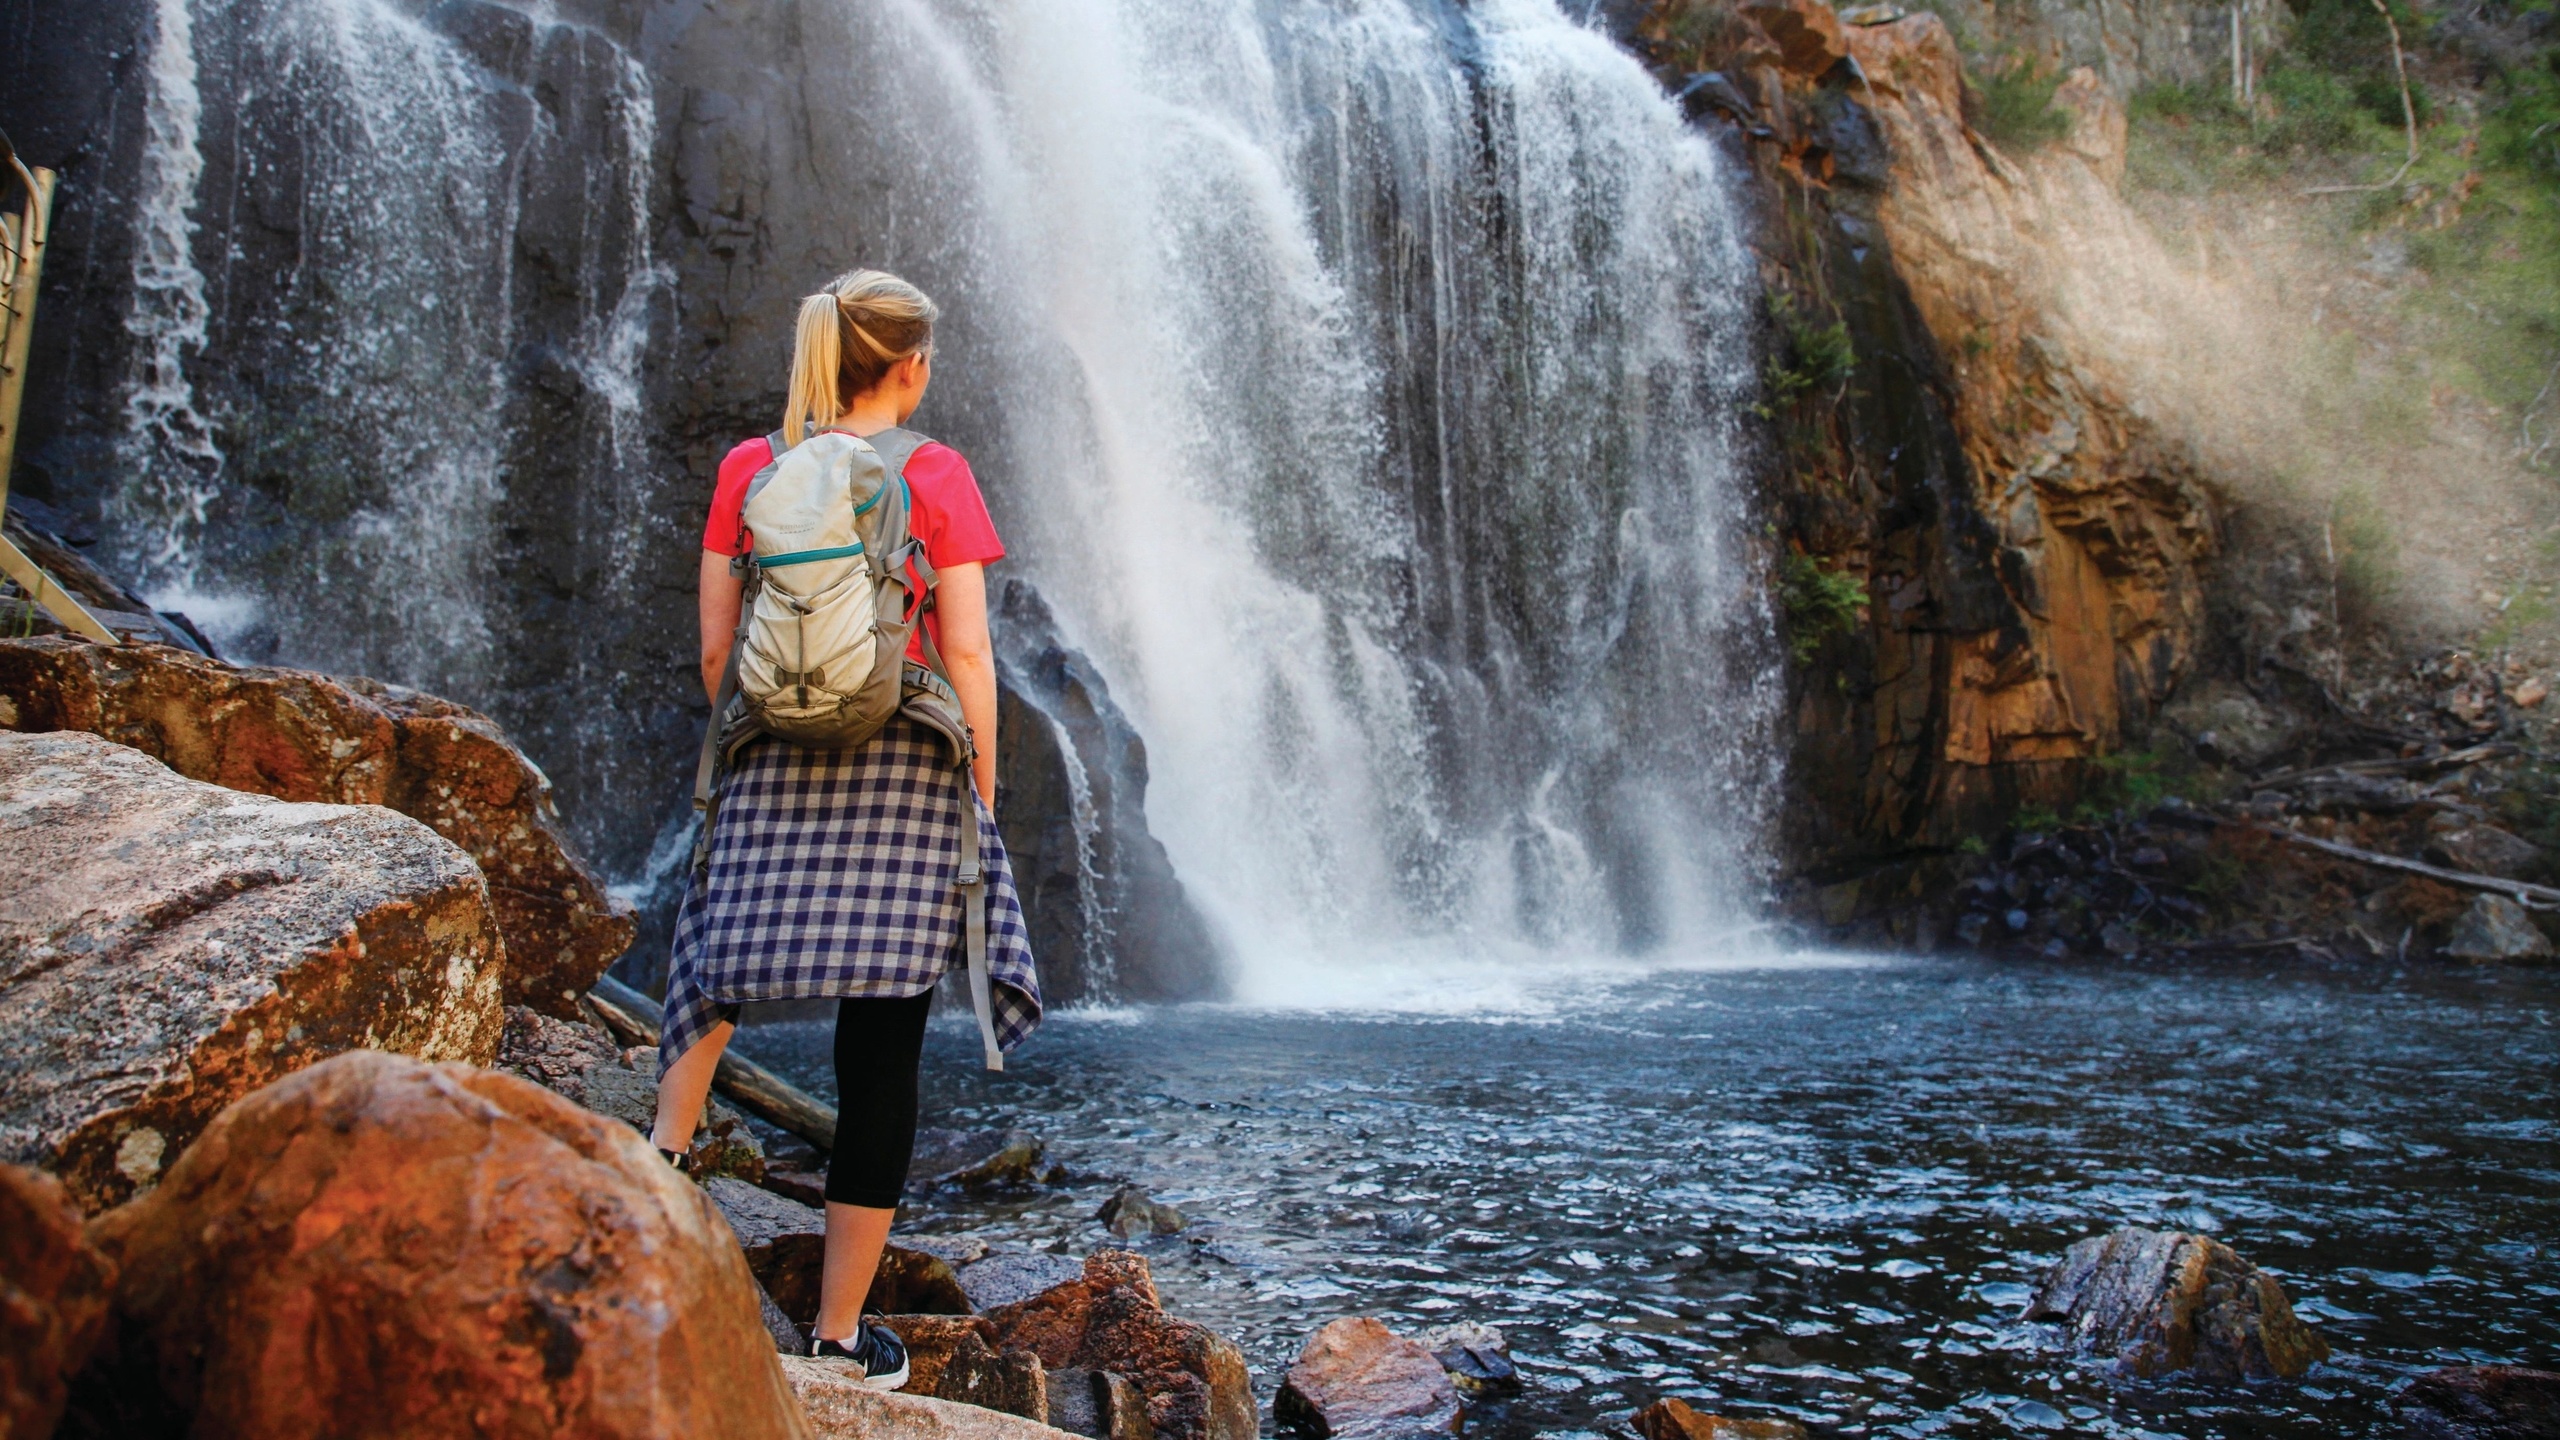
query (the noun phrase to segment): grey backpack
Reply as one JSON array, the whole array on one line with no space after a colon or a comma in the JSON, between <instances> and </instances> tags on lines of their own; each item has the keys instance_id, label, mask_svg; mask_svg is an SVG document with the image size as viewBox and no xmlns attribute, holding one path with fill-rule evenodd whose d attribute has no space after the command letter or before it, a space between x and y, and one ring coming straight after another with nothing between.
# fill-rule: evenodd
<instances>
[{"instance_id":1,"label":"grey backpack","mask_svg":"<svg viewBox=\"0 0 2560 1440\"><path fill-rule=\"evenodd\" d=\"M833 429L814 432L795 447L772 435L773 459L751 479L740 518L754 545L731 564L744 578L740 617L698 764L695 803L705 816L695 860L706 863L721 781L738 748L759 734L825 750L855 748L873 739L896 715L906 714L941 734L950 749L962 816L959 884L964 894L970 983L990 1070L1003 1068L992 1025L985 954L985 887L969 770L975 748L946 667L926 630L926 666L915 666L905 655L931 604L936 575L910 531L911 498L902 470L927 437L895 427L866 438Z\"/></svg>"}]
</instances>

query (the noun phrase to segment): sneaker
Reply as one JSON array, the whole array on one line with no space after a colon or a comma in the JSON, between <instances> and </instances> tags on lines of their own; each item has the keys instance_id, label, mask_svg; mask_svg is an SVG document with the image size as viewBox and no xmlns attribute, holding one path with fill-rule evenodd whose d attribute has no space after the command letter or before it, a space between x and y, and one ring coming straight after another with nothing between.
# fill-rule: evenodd
<instances>
[{"instance_id":1,"label":"sneaker","mask_svg":"<svg viewBox=\"0 0 2560 1440\"><path fill-rule=\"evenodd\" d=\"M681 1174L690 1174L690 1159L688 1154L657 1147L657 1152L667 1164Z\"/></svg>"},{"instance_id":2,"label":"sneaker","mask_svg":"<svg viewBox=\"0 0 2560 1440\"><path fill-rule=\"evenodd\" d=\"M813 1358L846 1360L858 1371L854 1378L868 1388L892 1391L902 1389L910 1376L909 1358L902 1339L891 1329L867 1320L859 1323L850 1343L829 1339L813 1339L810 1352Z\"/></svg>"}]
</instances>

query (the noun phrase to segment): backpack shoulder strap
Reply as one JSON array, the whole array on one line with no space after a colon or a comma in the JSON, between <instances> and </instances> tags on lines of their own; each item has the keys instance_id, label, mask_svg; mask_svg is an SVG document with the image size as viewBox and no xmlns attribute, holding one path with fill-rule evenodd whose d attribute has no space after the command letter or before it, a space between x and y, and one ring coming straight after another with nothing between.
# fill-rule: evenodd
<instances>
[{"instance_id":1,"label":"backpack shoulder strap","mask_svg":"<svg viewBox=\"0 0 2560 1440\"><path fill-rule=\"evenodd\" d=\"M898 426L864 437L882 459L885 472L890 476L902 478L904 469L916 450L933 442L930 437Z\"/></svg>"}]
</instances>

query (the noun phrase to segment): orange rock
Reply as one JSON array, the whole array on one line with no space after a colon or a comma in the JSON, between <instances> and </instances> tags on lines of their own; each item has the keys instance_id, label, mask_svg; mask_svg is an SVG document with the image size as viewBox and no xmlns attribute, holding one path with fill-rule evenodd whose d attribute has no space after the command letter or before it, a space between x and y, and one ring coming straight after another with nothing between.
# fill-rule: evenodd
<instances>
[{"instance_id":1,"label":"orange rock","mask_svg":"<svg viewBox=\"0 0 2560 1440\"><path fill-rule=\"evenodd\" d=\"M1632 1422L1644 1440L1803 1440L1807 1432L1794 1422L1769 1419L1739 1419L1703 1414L1678 1398L1666 1398L1636 1414Z\"/></svg>"},{"instance_id":2,"label":"orange rock","mask_svg":"<svg viewBox=\"0 0 2560 1440\"><path fill-rule=\"evenodd\" d=\"M49 1436L63 1413L67 1379L85 1365L106 1331L115 1267L84 1237L80 1210L59 1182L40 1171L0 1163L0 1438Z\"/></svg>"},{"instance_id":3,"label":"orange rock","mask_svg":"<svg viewBox=\"0 0 2560 1440\"><path fill-rule=\"evenodd\" d=\"M119 1265L120 1360L83 1378L72 1403L96 1432L130 1433L174 1419L187 1435L285 1440L362 1432L412 1440L811 1437L812 1430L785 1383L744 1262L709 1201L626 1127L512 1076L364 1051L317 1064L226 1109L153 1192L94 1221L91 1235Z\"/></svg>"},{"instance_id":4,"label":"orange rock","mask_svg":"<svg viewBox=\"0 0 2560 1440\"><path fill-rule=\"evenodd\" d=\"M0 1158L46 1167L89 1209L115 1204L152 1183L224 1106L284 1075L348 1049L371 1048L477 1063L494 1058L501 1033L500 950L482 876L464 853L414 820L374 807L288 803L184 779L148 756L87 733L0 734L0 989Z\"/></svg>"},{"instance_id":5,"label":"orange rock","mask_svg":"<svg viewBox=\"0 0 2560 1440\"><path fill-rule=\"evenodd\" d=\"M1114 1372L1131 1380L1146 1396L1149 1419L1161 1440L1255 1440L1260 1428L1249 1373L1236 1345L1196 1324L1169 1316L1161 1308L1146 1260L1131 1252L1104 1250L1086 1259L1083 1277L987 1312L1004 1350L1031 1350L1049 1370L1074 1369Z\"/></svg>"},{"instance_id":6,"label":"orange rock","mask_svg":"<svg viewBox=\"0 0 2560 1440\"><path fill-rule=\"evenodd\" d=\"M2027 1319L2059 1320L2083 1352L2113 1356L2122 1370L2143 1379L2178 1374L2221 1384L2297 1378L2330 1353L2327 1343L2295 1315L2279 1283L2218 1241L2202 1235L2129 1227L2074 1243L2041 1280L2026 1312Z\"/></svg>"},{"instance_id":7,"label":"orange rock","mask_svg":"<svg viewBox=\"0 0 2560 1440\"><path fill-rule=\"evenodd\" d=\"M1374 1317L1346 1317L1327 1324L1311 1336L1288 1373L1274 1404L1274 1420L1322 1440L1328 1436L1355 1437L1372 1433L1453 1432L1459 1427L1460 1401L1454 1385L1433 1353L1415 1339L1399 1336Z\"/></svg>"},{"instance_id":8,"label":"orange rock","mask_svg":"<svg viewBox=\"0 0 2560 1440\"><path fill-rule=\"evenodd\" d=\"M1849 53L1841 25L1832 8L1821 0L1746 0L1741 12L1756 24L1779 49L1781 65L1788 73L1808 79L1819 79Z\"/></svg>"},{"instance_id":9,"label":"orange rock","mask_svg":"<svg viewBox=\"0 0 2560 1440\"><path fill-rule=\"evenodd\" d=\"M192 779L287 800L383 805L421 820L468 852L484 873L507 951L507 1000L574 1019L574 1000L631 944L636 924L630 906L611 897L559 831L548 782L489 719L467 708L404 688L280 668L238 667L165 646L131 645L109 649L58 636L0 642L0 692L13 702L9 727L23 731L86 730L141 750Z\"/></svg>"}]
</instances>

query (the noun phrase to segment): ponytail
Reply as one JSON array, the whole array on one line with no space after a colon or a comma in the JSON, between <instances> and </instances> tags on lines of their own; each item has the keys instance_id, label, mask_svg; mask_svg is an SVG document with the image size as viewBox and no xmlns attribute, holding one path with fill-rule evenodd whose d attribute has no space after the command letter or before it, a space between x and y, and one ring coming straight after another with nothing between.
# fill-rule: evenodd
<instances>
[{"instance_id":1,"label":"ponytail","mask_svg":"<svg viewBox=\"0 0 2560 1440\"><path fill-rule=\"evenodd\" d=\"M939 308L915 286L885 271L859 270L842 275L801 302L795 325L795 339L782 432L787 445L797 445L811 429L830 425L857 397L877 386L896 363L929 348Z\"/></svg>"}]
</instances>

